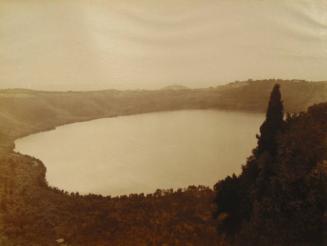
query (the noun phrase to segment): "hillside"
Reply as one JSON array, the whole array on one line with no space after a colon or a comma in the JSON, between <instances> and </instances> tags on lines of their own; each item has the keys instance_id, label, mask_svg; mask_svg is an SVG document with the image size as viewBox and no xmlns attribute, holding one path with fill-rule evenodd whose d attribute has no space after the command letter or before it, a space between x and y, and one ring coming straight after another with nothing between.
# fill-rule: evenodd
<instances>
[{"instance_id":1,"label":"hillside","mask_svg":"<svg viewBox=\"0 0 327 246\"><path fill-rule=\"evenodd\" d=\"M68 194L67 192L48 187L45 178L46 169L40 161L30 157L14 154L10 154L0 161L0 245L7 246L25 245L32 246L51 246L56 245L56 240L62 238L72 246L79 246L146 245L200 245L204 243L208 245L218 245L219 239L215 229L215 223L212 217L212 209L213 191L205 187L190 187L186 189L158 191L153 194L133 194L117 197L104 197L100 195L90 195L82 196L77 193Z\"/></svg>"},{"instance_id":2,"label":"hillside","mask_svg":"<svg viewBox=\"0 0 327 246\"><path fill-rule=\"evenodd\" d=\"M188 87L181 85L179 85L175 84L177 85L173 85L167 86L162 88L161 90L185 90L189 89Z\"/></svg>"},{"instance_id":3,"label":"hillside","mask_svg":"<svg viewBox=\"0 0 327 246\"><path fill-rule=\"evenodd\" d=\"M188 109L215 109L249 111L264 112L266 108L268 95L276 80L267 80L265 81L255 81L237 82L213 88L199 89L167 90L148 91L144 90L130 91L123 91L111 90L84 92L56 92L34 91L21 89L5 90L0 90L0 153L11 149L14 140L22 136L41 131L50 129L63 124L99 118L158 111ZM283 81L278 81L281 85L286 112L297 112L305 109L312 104L327 101L327 82Z\"/></svg>"},{"instance_id":4,"label":"hillside","mask_svg":"<svg viewBox=\"0 0 327 246\"><path fill-rule=\"evenodd\" d=\"M159 190L153 194L134 194L118 197L104 197L100 195L92 195L82 196L77 193L69 193L48 186L45 178L46 168L42 161L12 151L14 140L18 137L52 128L62 124L104 117L168 110L191 109L217 109L265 112L271 89L276 80L239 82L213 88L199 89L147 91L118 91L114 90L85 92L52 92L21 90L0 90L0 142L1 146L0 161L0 245L10 246L23 245L56 245L56 240L63 239L70 245L90 245L94 246L117 245L223 245L227 243L221 234L216 233L216 222L212 216L215 209L213 202L215 194L210 188L191 186L185 189L163 191ZM301 164L309 155L305 154L309 148L315 157L326 160L319 150L325 149L326 105L310 107L308 112L288 117L289 130L284 134L283 163L289 170L286 174L294 174L292 165L295 161ZM306 227L296 227L300 230L290 231L293 225L288 223L287 213L283 213L283 224L264 220L260 213L270 213L271 218L280 213L280 207L272 210L259 200L254 203L260 211L254 210L251 220L238 238L241 246L245 239L252 243L259 240L269 246L266 238L277 241L281 231L277 229L287 227L294 239L298 234L306 232ZM326 82L280 81L286 111L297 112L305 109L312 104L327 100ZM310 221L313 230L321 229L324 221L318 222L311 214L323 215L324 204L319 202L320 207L316 209L316 200L324 201L319 194L307 192L309 186L304 186L305 192L296 194L298 186L302 189L302 182L290 183L282 193L289 205L286 209L294 210L293 219L302 226L304 221ZM306 182L317 182L316 175L324 178L326 167L320 173L316 161L313 168L303 176ZM307 209L307 203L302 200L303 193L307 198L314 199L308 213L303 217L293 208ZM257 239L259 228L265 237ZM244 188L246 194L252 194L252 185L248 190ZM291 187L295 198L287 196ZM284 231L283 237L287 239L288 231ZM292 181L288 176L279 179ZM265 162L265 159L260 159L258 166ZM311 135L311 129L320 134ZM280 193L278 189L274 195L278 198ZM274 226L273 236L269 226ZM294 149L288 149L292 142ZM303 139L311 140L302 144ZM324 239L318 237L319 243Z\"/></svg>"},{"instance_id":5,"label":"hillside","mask_svg":"<svg viewBox=\"0 0 327 246\"><path fill-rule=\"evenodd\" d=\"M327 103L323 103L309 107L307 111L283 117L283 104L281 98L280 89L277 84L272 91L265 119L260 128L260 132L257 137L257 145L253 150L242 170L242 174L229 176L215 184L216 198L216 214L219 234L226 237L231 245L286 245L321 246L326 245L327 235L327 136Z\"/></svg>"}]
</instances>

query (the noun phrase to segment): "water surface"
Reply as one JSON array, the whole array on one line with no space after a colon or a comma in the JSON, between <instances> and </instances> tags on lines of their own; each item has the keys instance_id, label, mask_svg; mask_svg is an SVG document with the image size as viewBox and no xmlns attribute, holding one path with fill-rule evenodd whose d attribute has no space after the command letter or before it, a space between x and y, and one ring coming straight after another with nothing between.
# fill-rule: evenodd
<instances>
[{"instance_id":1,"label":"water surface","mask_svg":"<svg viewBox=\"0 0 327 246\"><path fill-rule=\"evenodd\" d=\"M84 194L95 193L106 195L117 195L133 193L149 193L159 189L187 187L189 185L205 185L212 186L220 179L235 172L239 174L242 165L257 142L255 136L263 119L263 114L257 114L211 110L187 110L181 111L153 113L102 119L62 126L54 130L35 134L16 141L16 151L34 156L42 160L47 168L46 177L50 185L63 189Z\"/></svg>"}]
</instances>

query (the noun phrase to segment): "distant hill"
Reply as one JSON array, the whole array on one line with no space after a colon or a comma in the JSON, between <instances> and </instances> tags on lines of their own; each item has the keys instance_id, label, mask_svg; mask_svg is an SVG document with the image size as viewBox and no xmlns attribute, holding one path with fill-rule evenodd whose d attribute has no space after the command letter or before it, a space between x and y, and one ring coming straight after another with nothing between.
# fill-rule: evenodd
<instances>
[{"instance_id":1,"label":"distant hill","mask_svg":"<svg viewBox=\"0 0 327 246\"><path fill-rule=\"evenodd\" d=\"M0 137L0 150L12 148L14 139L29 134L50 129L63 124L100 118L160 111L188 109L216 109L261 112L265 112L270 91L275 83L280 83L286 112L298 112L304 110L309 106L313 104L327 101L327 82L310 82L299 80L267 80L255 81L249 80L241 82L236 82L221 86L201 89L186 89L182 86L177 85L169 86L165 89L152 91L148 90L123 91L115 90L80 92L53 92L26 90L22 89L0 90Z\"/></svg>"},{"instance_id":2,"label":"distant hill","mask_svg":"<svg viewBox=\"0 0 327 246\"><path fill-rule=\"evenodd\" d=\"M302 80L280 80L270 79L268 80L257 80L255 81L251 80L231 83L226 85L216 87L220 95L220 101L219 103L221 107L225 107L233 109L257 111L264 111L267 104L270 92L274 84L278 83L280 84L286 112L297 112L305 110L313 104L327 101L327 81L315 82L310 82Z\"/></svg>"},{"instance_id":3,"label":"distant hill","mask_svg":"<svg viewBox=\"0 0 327 246\"><path fill-rule=\"evenodd\" d=\"M164 87L160 90L185 90L189 89L188 87L181 85L171 85L169 86Z\"/></svg>"}]
</instances>

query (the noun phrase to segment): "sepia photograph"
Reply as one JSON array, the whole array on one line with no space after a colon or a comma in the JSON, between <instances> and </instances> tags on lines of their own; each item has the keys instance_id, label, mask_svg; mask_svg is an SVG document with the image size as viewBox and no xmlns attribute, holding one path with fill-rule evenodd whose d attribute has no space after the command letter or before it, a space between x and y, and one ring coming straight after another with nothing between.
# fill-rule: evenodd
<instances>
[{"instance_id":1,"label":"sepia photograph","mask_svg":"<svg viewBox=\"0 0 327 246\"><path fill-rule=\"evenodd\" d=\"M323 0L21 0L0 0L0 246L327 246L327 1Z\"/></svg>"}]
</instances>

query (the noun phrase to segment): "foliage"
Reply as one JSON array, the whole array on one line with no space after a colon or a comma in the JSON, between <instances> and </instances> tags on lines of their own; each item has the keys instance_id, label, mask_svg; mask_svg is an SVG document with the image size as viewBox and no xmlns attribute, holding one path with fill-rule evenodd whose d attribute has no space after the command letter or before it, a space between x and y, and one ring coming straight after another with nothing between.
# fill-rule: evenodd
<instances>
[{"instance_id":1,"label":"foliage","mask_svg":"<svg viewBox=\"0 0 327 246\"><path fill-rule=\"evenodd\" d=\"M284 123L283 119L284 113L283 104L281 100L281 96L279 84L276 84L273 89L270 98L266 115L266 119L260 128L260 136L258 136L258 145L256 154L257 156L266 152L273 156L276 155L277 147L277 136L282 130Z\"/></svg>"},{"instance_id":2,"label":"foliage","mask_svg":"<svg viewBox=\"0 0 327 246\"><path fill-rule=\"evenodd\" d=\"M184 189L172 190L158 190L152 194L133 194L117 197L104 197L100 195L81 195L77 193L69 193L48 186L45 181L45 168L39 160L26 156L12 153L0 161L0 219L0 245L26 245L30 246L39 245L45 246L54 245L56 240L62 238L71 246L91 245L89 246L125 245L220 245L220 239L216 233L214 221L211 216L212 210L213 190L203 186L191 186ZM6 243L1 244L1 240Z\"/></svg>"},{"instance_id":3,"label":"foliage","mask_svg":"<svg viewBox=\"0 0 327 246\"><path fill-rule=\"evenodd\" d=\"M240 222L241 200L241 196L239 188L239 179L234 175L231 177L229 176L215 185L216 195L217 193L216 200L217 206L216 215L218 218L218 228L225 231L228 236L233 236L239 229L240 225L239 220Z\"/></svg>"},{"instance_id":4,"label":"foliage","mask_svg":"<svg viewBox=\"0 0 327 246\"><path fill-rule=\"evenodd\" d=\"M215 188L218 224L223 226L218 226L219 232L226 235L230 241L237 245L323 245L326 239L327 191L327 145L326 141L327 119L327 104L321 104L310 107L307 112L289 115L284 123L282 119L282 108L280 103L273 111L271 105L274 98L281 102L279 96L274 96L274 90L269 104L266 121L261 128L261 138L268 138L264 141L258 141L258 146L243 168L242 174L233 177L233 189L225 185L230 182L230 178L218 182ZM272 112L278 120L278 124L265 124L272 119ZM227 203L234 209L220 206ZM236 194L238 199L229 199ZM229 192L230 196L222 195ZM222 214L224 220L220 221ZM234 218L238 218L236 224Z\"/></svg>"},{"instance_id":5,"label":"foliage","mask_svg":"<svg viewBox=\"0 0 327 246\"><path fill-rule=\"evenodd\" d=\"M272 80L236 82L225 86L203 89L144 91L121 91L113 90L90 92L48 92L24 90L0 90L0 245L54 245L57 238L63 238L70 245L221 245L225 242L215 231L215 222L211 219L213 191L204 187L191 187L185 189L163 191L159 190L153 194L134 194L114 198L95 195L82 196L77 193L69 193L47 186L45 179L45 167L41 162L33 158L12 152L16 138L55 127L59 125L98 118L167 110L216 108L221 109L263 112L271 89L277 81ZM215 186L219 231L224 233L236 243L243 245L292 244L302 242L318 244L322 242L322 238L326 203L326 187L325 140L327 105L321 104L310 108L307 113L294 114L289 116L284 126L284 130L274 143L274 150L251 156L244 167L241 175L229 177ZM297 112L314 103L326 100L326 87L324 82L314 83L303 81L279 81L284 97L285 109L290 112ZM268 124L261 130L261 136L268 137L265 133L275 129ZM262 149L273 149L267 146Z\"/></svg>"}]
</instances>

